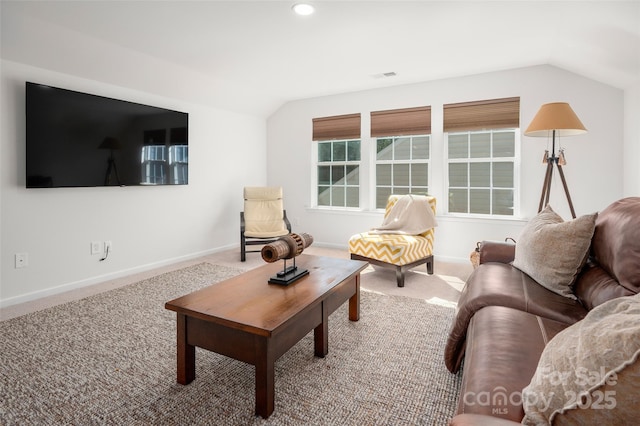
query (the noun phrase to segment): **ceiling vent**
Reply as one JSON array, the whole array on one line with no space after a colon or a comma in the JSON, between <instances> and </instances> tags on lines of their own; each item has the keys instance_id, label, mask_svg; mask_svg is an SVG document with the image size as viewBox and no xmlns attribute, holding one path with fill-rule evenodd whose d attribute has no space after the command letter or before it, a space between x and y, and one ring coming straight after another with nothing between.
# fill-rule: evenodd
<instances>
[{"instance_id":1,"label":"ceiling vent","mask_svg":"<svg viewBox=\"0 0 640 426\"><path fill-rule=\"evenodd\" d=\"M396 72L384 72L386 73L382 73L373 75L373 78L379 79L393 77L397 75Z\"/></svg>"}]
</instances>

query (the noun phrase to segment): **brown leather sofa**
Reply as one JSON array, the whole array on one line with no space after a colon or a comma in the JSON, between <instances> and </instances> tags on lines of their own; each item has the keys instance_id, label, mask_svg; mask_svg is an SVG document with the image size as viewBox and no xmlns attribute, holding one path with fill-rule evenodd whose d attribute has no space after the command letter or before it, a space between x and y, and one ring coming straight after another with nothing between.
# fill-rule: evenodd
<instances>
[{"instance_id":1,"label":"brown leather sofa","mask_svg":"<svg viewBox=\"0 0 640 426\"><path fill-rule=\"evenodd\" d=\"M613 298L637 294L640 288L640 197L630 197L613 203L598 215L591 243L589 258L573 285L574 300L547 290L527 275L511 265L515 254L515 244L483 242L480 249L480 265L469 278L459 300L457 313L451 328L445 350L445 364L453 374L463 368L457 415L451 421L450 425L512 425L521 422L524 416L521 391L531 382L544 347L556 334L585 317L589 310Z\"/></svg>"}]
</instances>

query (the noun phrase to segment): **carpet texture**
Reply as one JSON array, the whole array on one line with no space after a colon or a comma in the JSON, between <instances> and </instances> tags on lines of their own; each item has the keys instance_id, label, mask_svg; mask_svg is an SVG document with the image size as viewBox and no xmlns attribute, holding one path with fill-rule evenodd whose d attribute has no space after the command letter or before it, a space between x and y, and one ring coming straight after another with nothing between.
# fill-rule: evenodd
<instances>
[{"instance_id":1,"label":"carpet texture","mask_svg":"<svg viewBox=\"0 0 640 426\"><path fill-rule=\"evenodd\" d=\"M361 291L361 320L349 322L346 303L329 318L329 353L324 359L313 357L313 331L276 362L275 385L276 392L275 411L267 420L254 416L254 367L198 348L196 355L196 380L186 387L175 383L175 313L164 309L164 302L240 273L237 269L203 263L121 288L0 323L0 425L57 424L94 425L444 425L454 415L461 376L449 374L443 363L443 349L454 310L417 299Z\"/></svg>"}]
</instances>

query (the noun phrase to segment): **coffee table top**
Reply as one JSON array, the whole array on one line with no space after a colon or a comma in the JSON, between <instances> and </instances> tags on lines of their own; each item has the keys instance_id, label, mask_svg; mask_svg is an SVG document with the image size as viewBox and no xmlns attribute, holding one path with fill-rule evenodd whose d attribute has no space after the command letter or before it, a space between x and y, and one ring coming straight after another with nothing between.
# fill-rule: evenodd
<instances>
[{"instance_id":1,"label":"coffee table top","mask_svg":"<svg viewBox=\"0 0 640 426\"><path fill-rule=\"evenodd\" d=\"M309 274L287 286L267 283L269 279L283 269L283 261L271 263L251 270L232 278L212 285L166 303L165 308L189 316L262 335L269 335L290 318L304 309L321 301L338 284L358 274L367 267L368 262L301 254L296 259L296 266L310 270ZM292 261L287 260L287 265L291 265Z\"/></svg>"}]
</instances>

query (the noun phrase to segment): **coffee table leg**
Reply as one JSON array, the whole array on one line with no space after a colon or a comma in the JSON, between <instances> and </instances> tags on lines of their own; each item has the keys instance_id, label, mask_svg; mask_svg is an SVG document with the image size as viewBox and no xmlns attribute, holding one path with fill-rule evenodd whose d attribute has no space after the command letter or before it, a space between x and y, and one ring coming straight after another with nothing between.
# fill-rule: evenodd
<instances>
[{"instance_id":1,"label":"coffee table leg","mask_svg":"<svg viewBox=\"0 0 640 426\"><path fill-rule=\"evenodd\" d=\"M315 356L323 358L327 355L328 351L328 314L323 301L322 306L322 323L315 328L314 329L314 352Z\"/></svg>"},{"instance_id":2,"label":"coffee table leg","mask_svg":"<svg viewBox=\"0 0 640 426\"><path fill-rule=\"evenodd\" d=\"M191 345L187 344L187 324L186 315L178 313L177 316L177 382L184 385L187 385L195 379L195 347Z\"/></svg>"},{"instance_id":3,"label":"coffee table leg","mask_svg":"<svg viewBox=\"0 0 640 426\"><path fill-rule=\"evenodd\" d=\"M255 410L256 414L266 419L271 415L274 410L275 390L275 358L269 344L268 339L265 338L258 347L257 361L255 365Z\"/></svg>"},{"instance_id":4,"label":"coffee table leg","mask_svg":"<svg viewBox=\"0 0 640 426\"><path fill-rule=\"evenodd\" d=\"M355 293L349 300L349 320L354 321L358 321L360 314L360 274L358 273L355 278L355 287L356 285Z\"/></svg>"}]
</instances>

